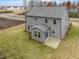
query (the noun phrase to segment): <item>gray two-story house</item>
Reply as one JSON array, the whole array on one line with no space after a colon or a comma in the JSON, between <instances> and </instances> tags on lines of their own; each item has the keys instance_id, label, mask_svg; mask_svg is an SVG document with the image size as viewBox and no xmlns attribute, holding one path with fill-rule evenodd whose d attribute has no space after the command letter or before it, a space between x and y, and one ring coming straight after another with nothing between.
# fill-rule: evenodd
<instances>
[{"instance_id":1,"label":"gray two-story house","mask_svg":"<svg viewBox=\"0 0 79 59\"><path fill-rule=\"evenodd\" d=\"M27 13L25 17L26 21L25 27L26 31L31 32L32 39L34 39L40 42L45 42L48 38L52 37L50 38L55 38L61 40L59 39L64 39L64 37L68 29L69 25L69 19L67 11L65 7L33 7L35 8L31 8L33 9L31 10Z\"/></svg>"}]
</instances>

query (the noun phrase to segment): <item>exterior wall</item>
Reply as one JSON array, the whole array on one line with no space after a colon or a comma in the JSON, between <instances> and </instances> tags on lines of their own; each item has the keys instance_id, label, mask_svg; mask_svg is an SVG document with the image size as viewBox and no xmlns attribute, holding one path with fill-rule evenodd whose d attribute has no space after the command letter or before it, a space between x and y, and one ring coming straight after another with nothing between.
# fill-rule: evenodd
<instances>
[{"instance_id":1,"label":"exterior wall","mask_svg":"<svg viewBox=\"0 0 79 59\"><path fill-rule=\"evenodd\" d=\"M49 31L50 29L50 37L60 39L60 20L58 19L49 19L47 25L48 26L50 27ZM56 24L53 24L53 20L56 20ZM55 32L56 33L52 33L53 29Z\"/></svg>"},{"instance_id":2,"label":"exterior wall","mask_svg":"<svg viewBox=\"0 0 79 59\"><path fill-rule=\"evenodd\" d=\"M61 39L64 39L64 37L69 27L69 18L66 14L65 17L62 18L61 25Z\"/></svg>"},{"instance_id":3,"label":"exterior wall","mask_svg":"<svg viewBox=\"0 0 79 59\"><path fill-rule=\"evenodd\" d=\"M35 21L35 17L31 17L27 16L26 19L26 27L27 25L26 30L30 32L30 30L28 30L28 25L35 26L39 24L45 24L50 27L50 37L51 37L55 38L60 39L60 20L58 19L56 19L56 24L57 25L53 24L53 20L55 19L43 18L37 17L37 21ZM45 23L45 19L48 19L48 23ZM55 34L52 33L52 30L55 30Z\"/></svg>"},{"instance_id":4,"label":"exterior wall","mask_svg":"<svg viewBox=\"0 0 79 59\"><path fill-rule=\"evenodd\" d=\"M44 35L45 34L41 31L37 29L33 29L32 31L31 29L31 33L32 39L36 39L34 40L41 42L45 42ZM41 33L41 37L39 38L34 36L34 31L40 32Z\"/></svg>"},{"instance_id":5,"label":"exterior wall","mask_svg":"<svg viewBox=\"0 0 79 59\"><path fill-rule=\"evenodd\" d=\"M35 17L26 17L26 26L27 26L26 30L30 32L30 30L28 30L28 25L35 26L39 24L40 24L44 23L44 19L42 18L37 18L37 21L35 21Z\"/></svg>"}]
</instances>

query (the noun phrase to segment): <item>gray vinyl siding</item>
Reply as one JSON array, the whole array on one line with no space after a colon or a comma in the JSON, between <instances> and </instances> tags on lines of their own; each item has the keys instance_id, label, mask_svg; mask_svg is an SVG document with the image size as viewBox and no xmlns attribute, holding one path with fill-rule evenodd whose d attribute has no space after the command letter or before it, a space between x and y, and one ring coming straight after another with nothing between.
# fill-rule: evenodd
<instances>
[{"instance_id":1,"label":"gray vinyl siding","mask_svg":"<svg viewBox=\"0 0 79 59\"><path fill-rule=\"evenodd\" d=\"M27 31L31 32L30 31L29 29L28 31L28 25L37 26L35 25L41 24L45 24L51 28L50 33L50 37L56 38L60 39L60 20L59 19L55 19L45 18L37 17L37 21L35 21L35 17L28 17L30 16L26 17L27 22L26 20L27 27ZM56 20L56 26L54 23L53 25L53 20ZM45 19L48 19L48 23L45 23ZM55 30L55 34L52 33L52 30Z\"/></svg>"},{"instance_id":2,"label":"gray vinyl siding","mask_svg":"<svg viewBox=\"0 0 79 59\"><path fill-rule=\"evenodd\" d=\"M50 28L51 26L50 34L51 36L49 37L60 39L60 20L58 19L49 19L47 24ZM56 20L56 24L53 24L53 20ZM52 33L52 30L55 30L55 33Z\"/></svg>"},{"instance_id":3,"label":"gray vinyl siding","mask_svg":"<svg viewBox=\"0 0 79 59\"><path fill-rule=\"evenodd\" d=\"M26 17L27 31L31 32L30 31L29 29L28 31L28 25L36 26L37 25L44 23L44 19L42 18L37 17L37 21L35 21L35 17Z\"/></svg>"},{"instance_id":4,"label":"gray vinyl siding","mask_svg":"<svg viewBox=\"0 0 79 59\"><path fill-rule=\"evenodd\" d=\"M28 25L34 26L35 24L34 17L26 17L26 26L27 26L26 30L29 32L31 32L29 28L28 30ZM30 26L30 28L31 28L31 27Z\"/></svg>"},{"instance_id":5,"label":"gray vinyl siding","mask_svg":"<svg viewBox=\"0 0 79 59\"><path fill-rule=\"evenodd\" d=\"M61 39L64 39L64 37L69 27L69 23L68 16L64 15L66 16L62 18L61 25Z\"/></svg>"}]
</instances>

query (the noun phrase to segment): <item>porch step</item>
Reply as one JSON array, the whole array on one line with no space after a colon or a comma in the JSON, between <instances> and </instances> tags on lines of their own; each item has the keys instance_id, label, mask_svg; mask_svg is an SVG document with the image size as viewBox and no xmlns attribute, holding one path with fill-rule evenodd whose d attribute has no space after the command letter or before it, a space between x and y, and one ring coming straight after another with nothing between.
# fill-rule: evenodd
<instances>
[{"instance_id":1,"label":"porch step","mask_svg":"<svg viewBox=\"0 0 79 59\"><path fill-rule=\"evenodd\" d=\"M50 38L48 38L46 42L44 44L52 48L56 49L61 41L60 39Z\"/></svg>"}]
</instances>

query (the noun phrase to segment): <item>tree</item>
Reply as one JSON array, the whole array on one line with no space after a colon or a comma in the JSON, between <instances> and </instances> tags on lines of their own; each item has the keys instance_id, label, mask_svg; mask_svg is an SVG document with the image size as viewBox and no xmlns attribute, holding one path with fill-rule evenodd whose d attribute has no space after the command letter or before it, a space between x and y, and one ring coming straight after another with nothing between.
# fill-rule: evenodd
<instances>
[{"instance_id":1,"label":"tree","mask_svg":"<svg viewBox=\"0 0 79 59\"><path fill-rule=\"evenodd\" d=\"M79 11L79 0L76 4L76 7Z\"/></svg>"},{"instance_id":2,"label":"tree","mask_svg":"<svg viewBox=\"0 0 79 59\"><path fill-rule=\"evenodd\" d=\"M47 7L52 7L53 5L51 0L50 3L49 1Z\"/></svg>"},{"instance_id":3,"label":"tree","mask_svg":"<svg viewBox=\"0 0 79 59\"><path fill-rule=\"evenodd\" d=\"M76 4L76 8L78 9L78 18L79 16L79 0Z\"/></svg>"},{"instance_id":4,"label":"tree","mask_svg":"<svg viewBox=\"0 0 79 59\"><path fill-rule=\"evenodd\" d=\"M45 0L42 4L42 7L47 7L47 2Z\"/></svg>"},{"instance_id":5,"label":"tree","mask_svg":"<svg viewBox=\"0 0 79 59\"><path fill-rule=\"evenodd\" d=\"M71 8L71 2L69 1L67 1L66 6L66 7L69 11Z\"/></svg>"},{"instance_id":6,"label":"tree","mask_svg":"<svg viewBox=\"0 0 79 59\"><path fill-rule=\"evenodd\" d=\"M75 9L76 8L75 3L75 1L73 1L72 8Z\"/></svg>"},{"instance_id":7,"label":"tree","mask_svg":"<svg viewBox=\"0 0 79 59\"><path fill-rule=\"evenodd\" d=\"M26 0L23 0L24 11L25 9L26 11Z\"/></svg>"},{"instance_id":8,"label":"tree","mask_svg":"<svg viewBox=\"0 0 79 59\"><path fill-rule=\"evenodd\" d=\"M57 6L57 2L54 2L53 5L55 8Z\"/></svg>"},{"instance_id":9,"label":"tree","mask_svg":"<svg viewBox=\"0 0 79 59\"><path fill-rule=\"evenodd\" d=\"M29 7L34 7L34 0L30 0L29 5Z\"/></svg>"}]
</instances>

